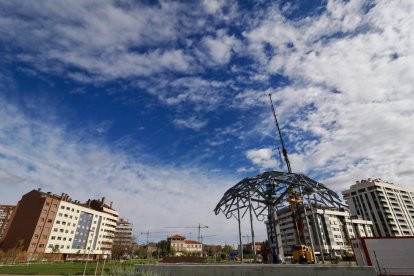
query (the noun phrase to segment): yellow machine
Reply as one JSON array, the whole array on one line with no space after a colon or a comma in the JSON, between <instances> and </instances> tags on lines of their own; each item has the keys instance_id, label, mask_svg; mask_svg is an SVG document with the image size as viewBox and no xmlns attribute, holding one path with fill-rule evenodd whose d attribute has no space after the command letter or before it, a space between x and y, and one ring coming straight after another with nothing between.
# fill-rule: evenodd
<instances>
[{"instance_id":1,"label":"yellow machine","mask_svg":"<svg viewBox=\"0 0 414 276\"><path fill-rule=\"evenodd\" d=\"M294 246L292 252L292 263L314 263L314 257L312 251L310 251L308 247L302 243L303 236L304 232L303 222L300 215L298 211L298 204L302 203L303 201L301 197L301 194L297 192L294 188L293 188L288 191L288 195L289 199L288 200L292 214L295 224L296 235L297 239L301 244Z\"/></svg>"},{"instance_id":2,"label":"yellow machine","mask_svg":"<svg viewBox=\"0 0 414 276\"><path fill-rule=\"evenodd\" d=\"M294 249L296 249L292 251L292 262L295 263L313 263L314 261L313 254L309 249L308 247L302 244L298 246L295 246Z\"/></svg>"}]
</instances>

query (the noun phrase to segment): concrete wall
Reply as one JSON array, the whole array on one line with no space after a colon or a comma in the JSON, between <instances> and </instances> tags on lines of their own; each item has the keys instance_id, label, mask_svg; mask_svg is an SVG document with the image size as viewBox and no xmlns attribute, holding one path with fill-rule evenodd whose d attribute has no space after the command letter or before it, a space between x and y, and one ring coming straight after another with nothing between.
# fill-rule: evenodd
<instances>
[{"instance_id":1,"label":"concrete wall","mask_svg":"<svg viewBox=\"0 0 414 276\"><path fill-rule=\"evenodd\" d=\"M246 276L250 275L261 276L273 276L277 274L285 276L295 276L299 275L304 276L329 276L333 275L338 276L375 276L377 275L373 267L358 267L331 265L272 265L254 264L232 265L200 265L178 264L174 265L166 264L162 264L158 265L140 265L136 266L136 272L151 272L153 276L163 275L164 276L186 275L203 276Z\"/></svg>"}]
</instances>

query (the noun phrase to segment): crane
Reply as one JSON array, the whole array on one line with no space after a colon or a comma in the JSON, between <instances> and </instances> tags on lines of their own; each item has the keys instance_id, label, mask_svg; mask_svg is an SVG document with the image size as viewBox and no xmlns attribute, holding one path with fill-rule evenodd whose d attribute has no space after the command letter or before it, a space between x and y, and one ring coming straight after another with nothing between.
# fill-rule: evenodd
<instances>
[{"instance_id":1,"label":"crane","mask_svg":"<svg viewBox=\"0 0 414 276\"><path fill-rule=\"evenodd\" d=\"M304 234L304 229L303 222L301 216L299 212L299 206L303 201L303 196L302 191L300 186L298 187L292 187L287 191L288 199L287 201L292 212L292 216L294 223L296 236L298 243L292 251L292 257L293 261L302 263L313 262L314 258L313 254L306 245ZM277 118L271 95L269 92L269 97L272 111L278 133L279 137L282 147L282 151L283 155L288 171L288 173L292 173L292 171L287 151L285 147L282 135ZM307 220L306 211L304 208L304 215ZM280 156L280 150L279 153Z\"/></svg>"},{"instance_id":2,"label":"crane","mask_svg":"<svg viewBox=\"0 0 414 276\"><path fill-rule=\"evenodd\" d=\"M198 238L197 236L198 240L196 241L200 242L201 240L201 228L209 228L209 227L205 225L203 227L199 222L198 226L190 226L174 227L164 227L167 228L180 228L182 229L187 228L191 228L193 229L198 228Z\"/></svg>"}]
</instances>

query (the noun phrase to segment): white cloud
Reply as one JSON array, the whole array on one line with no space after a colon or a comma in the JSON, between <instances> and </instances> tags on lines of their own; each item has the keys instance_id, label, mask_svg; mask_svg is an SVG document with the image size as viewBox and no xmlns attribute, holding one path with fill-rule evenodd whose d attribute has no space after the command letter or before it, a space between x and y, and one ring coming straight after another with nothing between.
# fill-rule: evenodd
<instances>
[{"instance_id":1,"label":"white cloud","mask_svg":"<svg viewBox=\"0 0 414 276\"><path fill-rule=\"evenodd\" d=\"M208 53L208 57L206 58L206 62L212 62L216 64L226 64L230 61L234 47L237 47L238 41L232 36L228 36L224 30L217 30L215 37L205 37L202 42L206 48Z\"/></svg>"},{"instance_id":2,"label":"white cloud","mask_svg":"<svg viewBox=\"0 0 414 276\"><path fill-rule=\"evenodd\" d=\"M89 198L100 198L104 195L108 201L113 201L115 209L119 211L121 216L130 219L134 224L136 234L150 230L166 231L165 226L183 226L203 224L210 226L203 235L219 235L210 241L237 243L237 225L235 221L227 221L222 214L216 216L212 211L226 190L235 184L238 180L196 167L191 164L178 168L173 165L162 165L155 159L136 160L122 152L109 149L107 145L99 142L82 142L86 139L80 139L84 134L75 133L69 134L64 131L64 126L37 120L32 117L28 117L15 106L6 102L0 97L0 175L2 190L0 201L5 204L16 204L21 195L39 187L44 190L59 194L65 192L75 199L85 201ZM166 237L169 233L151 236L151 240L158 240ZM258 223L257 232L264 231L263 223ZM177 229L176 232L188 235L185 229Z\"/></svg>"},{"instance_id":3,"label":"white cloud","mask_svg":"<svg viewBox=\"0 0 414 276\"><path fill-rule=\"evenodd\" d=\"M411 34L414 24L412 17L414 10L414 4L409 1L376 1L368 11L366 1L328 1L327 10L320 15L293 21L286 20L277 10L270 10L265 20L257 21L257 27L244 34L250 43L249 48L269 76L275 72L283 75L291 80L290 84L273 92L284 134L288 137L288 147L294 171L310 173L332 184L337 191L347 188L357 180L364 177L377 177L413 188L412 184L414 159L409 153L414 151L411 141L414 133L410 125L414 118L414 102L412 97L414 72L414 44ZM271 113L266 110L267 119L256 126L256 130L268 134L274 123L271 119ZM246 91L238 97L244 99L255 98L254 93ZM254 106L255 100L243 100L249 106ZM273 52L265 51L265 44L271 45Z\"/></svg>"},{"instance_id":4,"label":"white cloud","mask_svg":"<svg viewBox=\"0 0 414 276\"><path fill-rule=\"evenodd\" d=\"M207 121L203 121L194 116L192 117L183 119L179 119L177 118L173 120L173 122L177 127L182 128L187 128L192 129L197 131L201 129L207 125Z\"/></svg>"},{"instance_id":5,"label":"white cloud","mask_svg":"<svg viewBox=\"0 0 414 276\"><path fill-rule=\"evenodd\" d=\"M273 149L269 148L262 148L260 149L253 149L249 150L246 152L246 156L253 164L257 166L262 170L274 170L279 167L279 163L274 157L274 153Z\"/></svg>"}]
</instances>

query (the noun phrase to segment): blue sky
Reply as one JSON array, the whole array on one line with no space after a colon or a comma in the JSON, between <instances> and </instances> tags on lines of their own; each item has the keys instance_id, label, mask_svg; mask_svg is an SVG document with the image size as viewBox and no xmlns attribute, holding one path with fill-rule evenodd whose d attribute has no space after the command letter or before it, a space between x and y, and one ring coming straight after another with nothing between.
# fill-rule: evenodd
<instances>
[{"instance_id":1,"label":"blue sky","mask_svg":"<svg viewBox=\"0 0 414 276\"><path fill-rule=\"evenodd\" d=\"M159 231L168 226L210 225L205 235L216 235L211 242L237 243L237 225L212 211L224 192L243 178L268 170L284 170L277 152L278 144L267 94L272 93L285 138L294 172L304 173L340 192L361 178L378 177L413 189L414 164L413 149L414 86L413 30L414 7L412 1L338 1L176 1L4 1L0 0L0 162L1 203L15 204L22 194L38 187L56 193L67 192L74 198L84 201L90 197L106 197L122 215L134 222L137 235L147 230ZM257 221L258 239L265 239L264 226ZM162 234L152 239L163 238Z\"/></svg>"}]
</instances>

